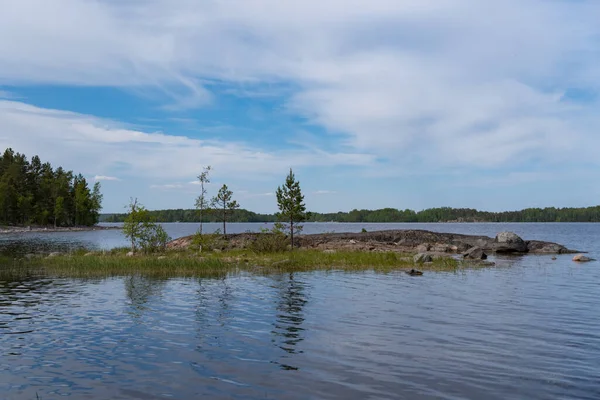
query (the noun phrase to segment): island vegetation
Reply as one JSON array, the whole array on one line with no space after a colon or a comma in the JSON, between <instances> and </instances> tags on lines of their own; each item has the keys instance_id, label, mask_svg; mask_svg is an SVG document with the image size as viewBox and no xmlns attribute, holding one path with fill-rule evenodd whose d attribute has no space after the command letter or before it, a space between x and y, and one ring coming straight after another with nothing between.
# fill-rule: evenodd
<instances>
[{"instance_id":1,"label":"island vegetation","mask_svg":"<svg viewBox=\"0 0 600 400\"><path fill-rule=\"evenodd\" d=\"M137 199L131 199L122 230L130 242L130 247L98 252L76 251L65 254L53 253L48 255L30 254L18 259L6 260L2 273L44 273L74 277L100 277L130 274L161 276L210 276L237 273L257 273L290 272L320 270L376 270L381 271L404 270L409 276L421 276L424 270L449 271L495 265L487 259L487 253L546 254L567 254L575 252L555 243L524 240L510 232L499 233L495 239L483 236L448 234L417 230L378 231L372 232L302 235L294 239L294 234L302 231L302 222L309 217L300 185L291 169L283 185L276 189L277 206L276 223L272 229L264 229L258 233L226 234L227 223L239 206L232 191L224 184L211 201L207 201L207 192L203 186L196 204L202 214L214 213L223 225L223 232L203 233L200 229L195 235L171 240L152 212L148 211ZM207 167L199 177L201 184L208 182L211 169Z\"/></svg>"},{"instance_id":2,"label":"island vegetation","mask_svg":"<svg viewBox=\"0 0 600 400\"><path fill-rule=\"evenodd\" d=\"M0 157L0 225L11 226L26 226L31 225L61 227L84 226L92 226L98 223L99 219L102 201L99 182L90 187L85 178L80 174L75 174L60 167L53 169L50 163L42 162L38 156L32 157L30 162L24 154L16 153L9 147Z\"/></svg>"},{"instance_id":3,"label":"island vegetation","mask_svg":"<svg viewBox=\"0 0 600 400\"><path fill-rule=\"evenodd\" d=\"M358 223L418 223L473 222L493 222L497 223L516 222L600 222L600 205L582 208L529 208L517 211L491 212L465 208L453 208L447 207L426 209L421 211L405 210L400 210L393 208L387 208L375 210L353 210L349 212L324 213L312 212L307 214L306 222L335 222ZM157 222L218 222L217 216L205 212L201 218L196 209L169 209L152 211L150 213ZM277 222L277 215L257 213L244 209L235 209L229 217L228 222ZM123 222L127 214L104 214L100 216L102 222Z\"/></svg>"}]
</instances>

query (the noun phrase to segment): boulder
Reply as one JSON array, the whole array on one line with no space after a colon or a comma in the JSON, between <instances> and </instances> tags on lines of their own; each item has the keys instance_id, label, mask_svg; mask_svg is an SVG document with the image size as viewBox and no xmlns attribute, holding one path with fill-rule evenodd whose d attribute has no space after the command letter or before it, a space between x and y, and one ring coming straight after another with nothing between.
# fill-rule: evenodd
<instances>
[{"instance_id":1,"label":"boulder","mask_svg":"<svg viewBox=\"0 0 600 400\"><path fill-rule=\"evenodd\" d=\"M49 258L51 258L56 257L61 255L61 253L57 252L53 252L49 254L48 257Z\"/></svg>"},{"instance_id":2,"label":"boulder","mask_svg":"<svg viewBox=\"0 0 600 400\"><path fill-rule=\"evenodd\" d=\"M418 253L413 257L413 261L416 263L421 263L432 262L433 260L432 256L428 254L424 253Z\"/></svg>"},{"instance_id":3,"label":"boulder","mask_svg":"<svg viewBox=\"0 0 600 400\"><path fill-rule=\"evenodd\" d=\"M128 257L132 257L134 256L134 252L132 251L129 252L125 255Z\"/></svg>"},{"instance_id":4,"label":"boulder","mask_svg":"<svg viewBox=\"0 0 600 400\"><path fill-rule=\"evenodd\" d=\"M588 262L593 261L593 259L581 254L580 254L573 256L573 261L578 262Z\"/></svg>"},{"instance_id":5,"label":"boulder","mask_svg":"<svg viewBox=\"0 0 600 400\"><path fill-rule=\"evenodd\" d=\"M24 257L25 259L30 260L36 257L35 254L29 253L28 255L27 253Z\"/></svg>"},{"instance_id":6,"label":"boulder","mask_svg":"<svg viewBox=\"0 0 600 400\"><path fill-rule=\"evenodd\" d=\"M327 249L323 250L323 253L328 254L332 254L336 253L336 250L330 249Z\"/></svg>"},{"instance_id":7,"label":"boulder","mask_svg":"<svg viewBox=\"0 0 600 400\"><path fill-rule=\"evenodd\" d=\"M416 251L419 253L424 253L430 250L430 245L425 243L423 244L421 244L416 247Z\"/></svg>"},{"instance_id":8,"label":"boulder","mask_svg":"<svg viewBox=\"0 0 600 400\"><path fill-rule=\"evenodd\" d=\"M93 252L89 252L84 255L86 257L92 256L95 254Z\"/></svg>"},{"instance_id":9,"label":"boulder","mask_svg":"<svg viewBox=\"0 0 600 400\"><path fill-rule=\"evenodd\" d=\"M527 243L521 238L513 232L502 232L498 233L493 244L493 250L498 253L524 253L528 251Z\"/></svg>"},{"instance_id":10,"label":"boulder","mask_svg":"<svg viewBox=\"0 0 600 400\"><path fill-rule=\"evenodd\" d=\"M482 248L478 247L473 247L463 254L464 258L476 260L483 260L487 259L487 255Z\"/></svg>"}]
</instances>

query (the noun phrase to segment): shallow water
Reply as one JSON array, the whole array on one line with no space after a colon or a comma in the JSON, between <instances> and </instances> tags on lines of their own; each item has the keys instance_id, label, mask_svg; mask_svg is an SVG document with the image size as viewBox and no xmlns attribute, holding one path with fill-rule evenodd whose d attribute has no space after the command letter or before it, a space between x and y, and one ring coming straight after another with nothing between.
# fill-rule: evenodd
<instances>
[{"instance_id":1,"label":"shallow water","mask_svg":"<svg viewBox=\"0 0 600 400\"><path fill-rule=\"evenodd\" d=\"M600 398L600 320L599 301L600 263L574 264L566 254L553 262L549 255L499 259L497 268L451 273L428 273L418 278L399 273L305 273L268 276L233 276L223 279L179 279L159 280L137 277L90 280L57 279L42 277L0 282L0 398L12 399L58 398L119 399L187 398L290 399L398 399L499 399ZM546 239L591 251L591 257L600 257L600 224L508 224L511 229L527 239ZM427 224L427 229L492 235L506 227L489 224Z\"/></svg>"}]
</instances>

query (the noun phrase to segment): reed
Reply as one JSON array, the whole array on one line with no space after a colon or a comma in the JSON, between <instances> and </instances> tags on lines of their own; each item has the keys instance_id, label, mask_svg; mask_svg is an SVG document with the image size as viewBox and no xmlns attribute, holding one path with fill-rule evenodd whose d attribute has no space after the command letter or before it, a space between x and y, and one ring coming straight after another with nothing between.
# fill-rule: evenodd
<instances>
[{"instance_id":1,"label":"reed","mask_svg":"<svg viewBox=\"0 0 600 400\"><path fill-rule=\"evenodd\" d=\"M50 257L36 257L28 259L10 259L5 261L0 269L0 274L43 274L56 276L85 278L138 275L161 277L207 277L222 276L244 272L262 274L305 271L328 270L364 271L372 270L379 271L406 270L414 268L424 271L453 271L470 266L451 258L436 259L433 263L415 264L411 255L393 252L376 252L340 251L329 253L317 250L297 250L290 252L259 253L246 250L234 250L216 253L200 253L189 250L178 250L156 255L143 255L127 256L127 249L116 249L111 251L91 254L82 251Z\"/></svg>"}]
</instances>

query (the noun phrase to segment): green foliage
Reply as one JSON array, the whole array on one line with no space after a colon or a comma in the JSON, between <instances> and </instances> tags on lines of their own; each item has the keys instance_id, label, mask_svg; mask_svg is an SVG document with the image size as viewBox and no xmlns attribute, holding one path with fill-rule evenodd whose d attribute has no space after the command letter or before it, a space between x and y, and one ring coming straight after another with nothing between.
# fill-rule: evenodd
<instances>
[{"instance_id":1,"label":"green foliage","mask_svg":"<svg viewBox=\"0 0 600 400\"><path fill-rule=\"evenodd\" d=\"M0 224L13 225L24 225L28 224L64 226L82 225L91 226L98 222L101 208L102 196L98 182L91 191L86 179L81 175L74 175L72 171L66 171L59 167L55 171L49 163L42 163L39 157L35 155L29 163L24 155L15 152L11 149L7 149L0 158Z\"/></svg>"},{"instance_id":2,"label":"green foliage","mask_svg":"<svg viewBox=\"0 0 600 400\"><path fill-rule=\"evenodd\" d=\"M257 236L255 240L249 244L249 249L256 253L277 253L286 251L288 248L288 241L287 237L281 229L277 225L271 230L265 228L261 229L261 233Z\"/></svg>"},{"instance_id":3,"label":"green foliage","mask_svg":"<svg viewBox=\"0 0 600 400\"><path fill-rule=\"evenodd\" d=\"M301 190L299 182L295 178L291 168L283 186L277 188L276 195L279 211L276 215L279 222L284 223L285 229L289 230L292 249L294 248L294 232L301 232L302 226L297 224L307 219L306 207L304 203L304 197Z\"/></svg>"},{"instance_id":4,"label":"green foliage","mask_svg":"<svg viewBox=\"0 0 600 400\"><path fill-rule=\"evenodd\" d=\"M219 229L217 231L211 234L202 234L198 232L193 236L191 245L191 249L194 250L204 252L210 252L216 249L221 250L225 249L227 247L227 243L224 239Z\"/></svg>"},{"instance_id":5,"label":"green foliage","mask_svg":"<svg viewBox=\"0 0 600 400\"><path fill-rule=\"evenodd\" d=\"M214 214L218 216L219 220L223 222L223 234L226 235L226 223L229 217L235 209L239 208L239 204L234 200L232 200L233 192L228 189L227 185L223 184L223 185L215 197L212 198L211 202L211 206Z\"/></svg>"},{"instance_id":6,"label":"green foliage","mask_svg":"<svg viewBox=\"0 0 600 400\"><path fill-rule=\"evenodd\" d=\"M364 228L362 228L361 233L367 233L367 230Z\"/></svg>"},{"instance_id":7,"label":"green foliage","mask_svg":"<svg viewBox=\"0 0 600 400\"><path fill-rule=\"evenodd\" d=\"M170 238L162 226L156 224L148 211L136 199L132 199L128 207L128 214L124 222L123 231L125 237L129 239L131 243L131 251L136 252L139 248L145 253L153 253L159 251L164 251Z\"/></svg>"}]
</instances>

